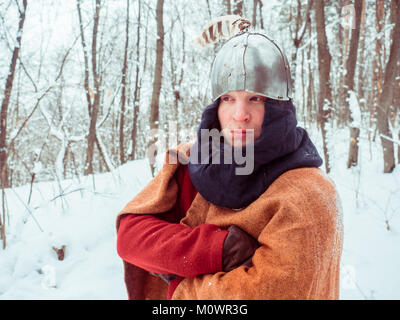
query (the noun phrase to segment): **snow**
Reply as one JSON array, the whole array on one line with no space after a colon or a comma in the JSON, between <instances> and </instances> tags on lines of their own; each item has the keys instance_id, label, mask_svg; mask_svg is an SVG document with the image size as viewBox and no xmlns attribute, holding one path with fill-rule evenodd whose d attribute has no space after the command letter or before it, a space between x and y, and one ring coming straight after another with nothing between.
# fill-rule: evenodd
<instances>
[{"instance_id":1,"label":"snow","mask_svg":"<svg viewBox=\"0 0 400 320\"><path fill-rule=\"evenodd\" d=\"M361 124L361 113L358 101L358 99L354 91L349 91L349 107L351 115L352 121L350 125L352 127L359 128Z\"/></svg>"},{"instance_id":2,"label":"snow","mask_svg":"<svg viewBox=\"0 0 400 320\"><path fill-rule=\"evenodd\" d=\"M9 213L7 228L7 248L0 251L0 299L127 299L123 278L123 264L116 251L115 217L122 207L150 181L151 173L147 159L129 162L110 173L59 181L34 183L31 201L27 203L31 185L6 190ZM360 135L360 165L347 170L345 161L348 149L348 129L332 130L330 139L334 140L330 152L332 162L331 173L326 175L335 182L342 203L344 223L344 244L341 267L340 299L400 299L400 275L400 235L400 171L398 167L392 174L384 174L379 141L370 144L364 131ZM321 134L311 127L308 132L322 155ZM57 248L66 245L65 259L59 262L53 247Z\"/></svg>"},{"instance_id":3,"label":"snow","mask_svg":"<svg viewBox=\"0 0 400 320\"><path fill-rule=\"evenodd\" d=\"M340 299L400 299L400 277L397 271L400 267L400 238L399 234L400 226L400 171L398 167L390 174L383 174L383 168L382 149L379 141L370 143L367 138L368 132L362 130L360 134L359 165L350 169L346 169L346 161L348 153L348 128L340 130L330 130L330 139L335 143L330 143L331 171L328 176L335 182L342 203L343 211L344 239L341 266L341 276ZM317 132L313 131L309 134L322 155L322 143Z\"/></svg>"},{"instance_id":4,"label":"snow","mask_svg":"<svg viewBox=\"0 0 400 320\"><path fill-rule=\"evenodd\" d=\"M0 249L0 299L127 299L123 278L123 264L116 251L115 216L122 208L151 178L151 172L146 160L138 160L122 166L110 173L80 178L80 182L76 180L66 180L58 182L42 182L34 184L30 204L25 203L29 196L30 184L7 191L7 204L10 211L9 225L6 226L7 238L6 250ZM53 247L61 248L62 244L66 246L64 261L59 261ZM52 288L53 281L57 288ZM59 196L62 192L65 196Z\"/></svg>"}]
</instances>

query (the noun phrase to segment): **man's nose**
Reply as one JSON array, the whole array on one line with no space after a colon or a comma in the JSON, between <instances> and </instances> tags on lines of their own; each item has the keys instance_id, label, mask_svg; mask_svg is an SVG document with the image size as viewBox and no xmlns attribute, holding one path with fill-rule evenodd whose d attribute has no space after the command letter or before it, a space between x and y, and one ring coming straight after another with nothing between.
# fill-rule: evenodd
<instances>
[{"instance_id":1,"label":"man's nose","mask_svg":"<svg viewBox=\"0 0 400 320\"><path fill-rule=\"evenodd\" d=\"M233 119L236 121L246 121L246 122L250 120L250 115L247 104L244 102L237 102L237 105L236 103L234 113L233 115Z\"/></svg>"}]
</instances>

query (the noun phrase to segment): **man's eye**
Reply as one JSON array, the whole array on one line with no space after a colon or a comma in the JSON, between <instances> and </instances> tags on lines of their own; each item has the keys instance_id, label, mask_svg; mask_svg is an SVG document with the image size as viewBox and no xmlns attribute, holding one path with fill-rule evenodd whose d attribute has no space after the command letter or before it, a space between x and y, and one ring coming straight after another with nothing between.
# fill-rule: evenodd
<instances>
[{"instance_id":1,"label":"man's eye","mask_svg":"<svg viewBox=\"0 0 400 320\"><path fill-rule=\"evenodd\" d=\"M260 97L252 97L251 100L260 101L262 101L262 98Z\"/></svg>"},{"instance_id":2,"label":"man's eye","mask_svg":"<svg viewBox=\"0 0 400 320\"><path fill-rule=\"evenodd\" d=\"M229 101L230 98L228 97L222 97L222 100L225 101Z\"/></svg>"}]
</instances>

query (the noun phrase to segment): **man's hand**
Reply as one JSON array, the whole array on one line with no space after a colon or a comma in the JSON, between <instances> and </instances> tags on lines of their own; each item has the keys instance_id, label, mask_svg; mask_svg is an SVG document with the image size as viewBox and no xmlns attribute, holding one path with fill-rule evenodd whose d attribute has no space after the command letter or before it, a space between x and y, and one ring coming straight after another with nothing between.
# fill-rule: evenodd
<instances>
[{"instance_id":1,"label":"man's hand","mask_svg":"<svg viewBox=\"0 0 400 320\"><path fill-rule=\"evenodd\" d=\"M260 246L257 240L256 240L244 231L238 227L233 225L228 228L229 233L226 238L224 243L223 250L222 263L223 271L227 272L232 270L242 265L245 265L249 267L253 264L251 261L253 256L256 249Z\"/></svg>"}]
</instances>

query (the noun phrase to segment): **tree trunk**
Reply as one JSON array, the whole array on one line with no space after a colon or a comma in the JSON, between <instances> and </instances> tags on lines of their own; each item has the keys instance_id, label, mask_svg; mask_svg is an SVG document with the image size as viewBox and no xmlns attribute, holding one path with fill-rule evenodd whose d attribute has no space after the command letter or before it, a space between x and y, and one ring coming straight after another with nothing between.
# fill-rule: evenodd
<instances>
[{"instance_id":1,"label":"tree trunk","mask_svg":"<svg viewBox=\"0 0 400 320\"><path fill-rule=\"evenodd\" d=\"M314 1L317 33L318 52L319 85L318 108L318 122L320 126L322 135L324 157L325 159L325 169L328 174L330 171L330 167L329 156L327 146L327 132L326 128L328 119L329 119L331 106L331 90L330 79L331 57L329 50L325 28L325 24L324 1Z\"/></svg>"},{"instance_id":2,"label":"tree trunk","mask_svg":"<svg viewBox=\"0 0 400 320\"><path fill-rule=\"evenodd\" d=\"M23 28L26 14L27 4L27 0L23 0L23 9L19 13L19 22L16 40L16 44L14 48L8 73L5 86L4 95L1 107L0 124L0 186L2 190L2 211L0 215L0 237L3 243L3 249L6 249L6 232L5 228L6 222L6 196L4 188L10 187L8 161L9 151L7 147L7 122L9 105L14 79L16 67L22 40Z\"/></svg>"},{"instance_id":3,"label":"tree trunk","mask_svg":"<svg viewBox=\"0 0 400 320\"><path fill-rule=\"evenodd\" d=\"M301 77L302 97L302 117L304 124L306 130L307 128L307 118L306 101L305 76L304 78L305 72L305 61L304 56L305 54L304 49L301 53L301 74L300 72Z\"/></svg>"},{"instance_id":4,"label":"tree trunk","mask_svg":"<svg viewBox=\"0 0 400 320\"><path fill-rule=\"evenodd\" d=\"M374 123L377 116L378 110L378 104L380 99L382 88L383 60L382 62L383 50L383 43L380 37L377 37L375 43L375 54L373 62L372 70L373 74L373 84L374 84L372 101L373 101L372 107L370 110L370 128L374 127ZM383 28L384 22L384 0L376 0L376 33L381 34Z\"/></svg>"},{"instance_id":5,"label":"tree trunk","mask_svg":"<svg viewBox=\"0 0 400 320\"><path fill-rule=\"evenodd\" d=\"M157 20L157 31L156 54L155 70L154 74L153 89L151 104L151 110L150 125L151 129L159 129L159 101L162 82L163 58L164 35L163 20L163 6L164 0L157 0L156 18ZM153 175L154 175L155 167L154 165L151 166ZM154 143L154 139L151 139L149 146ZM155 150L154 158L156 155L158 150Z\"/></svg>"},{"instance_id":6,"label":"tree trunk","mask_svg":"<svg viewBox=\"0 0 400 320\"><path fill-rule=\"evenodd\" d=\"M227 15L231 15L231 4L230 0L226 0L227 10Z\"/></svg>"},{"instance_id":7,"label":"tree trunk","mask_svg":"<svg viewBox=\"0 0 400 320\"><path fill-rule=\"evenodd\" d=\"M389 59L385 69L383 87L380 97L377 110L377 123L382 143L384 163L384 173L388 173L392 172L395 166L394 151L394 147L392 139L392 134L389 128L389 118L392 105L395 79L397 71L397 64L400 58L400 37L394 36L391 46ZM400 35L400 0L393 0L394 4L393 7L396 13L396 20L393 35Z\"/></svg>"},{"instance_id":8,"label":"tree trunk","mask_svg":"<svg viewBox=\"0 0 400 320\"><path fill-rule=\"evenodd\" d=\"M87 137L87 146L86 167L84 173L85 175L94 174L93 166L94 148L96 141L96 127L100 104L100 78L97 69L97 37L98 33L99 17L101 6L101 0L96 0L96 5L93 25L92 48L92 68L94 87L94 99L90 116L90 120L89 133Z\"/></svg>"},{"instance_id":9,"label":"tree trunk","mask_svg":"<svg viewBox=\"0 0 400 320\"><path fill-rule=\"evenodd\" d=\"M127 161L125 161L124 138L124 123L125 115L126 93L126 81L128 69L128 57L129 35L129 0L126 1L127 9L126 7L127 12L126 21L126 37L124 53L124 58L122 71L121 84L122 89L121 90L121 105L120 120L119 141L120 149L119 147L120 153L120 163L123 164Z\"/></svg>"},{"instance_id":10,"label":"tree trunk","mask_svg":"<svg viewBox=\"0 0 400 320\"><path fill-rule=\"evenodd\" d=\"M355 27L351 33L350 47L348 57L346 60L346 74L344 84L346 92L345 95L346 96L345 103L345 121L351 121L351 118L349 106L349 91L354 91L354 77L356 68L358 51L358 47L360 35L360 30L362 7L362 0L355 0Z\"/></svg>"},{"instance_id":11,"label":"tree trunk","mask_svg":"<svg viewBox=\"0 0 400 320\"><path fill-rule=\"evenodd\" d=\"M260 28L263 29L264 29L263 15L262 10L263 5L262 0L257 1L259 2L259 8L260 24Z\"/></svg>"},{"instance_id":12,"label":"tree trunk","mask_svg":"<svg viewBox=\"0 0 400 320\"><path fill-rule=\"evenodd\" d=\"M366 70L365 63L365 54L366 22L365 20L366 16L366 0L362 0L362 12L361 16L360 35L360 50L359 48L360 55L359 59L358 84L358 93L360 108L363 113L366 111L366 105L367 98L365 95L366 90L365 89L365 82L364 80L366 76L365 71Z\"/></svg>"},{"instance_id":13,"label":"tree trunk","mask_svg":"<svg viewBox=\"0 0 400 320\"><path fill-rule=\"evenodd\" d=\"M81 1L82 0L78 0L77 3L77 8L80 27L80 34L84 57L84 65L85 69L84 76L84 86L88 107L88 112L89 116L90 116L92 108L91 98L89 84L89 61L87 51L87 47L84 34L83 24L80 5Z\"/></svg>"},{"instance_id":14,"label":"tree trunk","mask_svg":"<svg viewBox=\"0 0 400 320\"><path fill-rule=\"evenodd\" d=\"M131 150L130 159L133 160L135 159L135 154L137 135L137 124L139 112L139 99L138 99L140 87L139 83L140 59L140 50L141 40L140 36L141 14L141 3L142 2L138 1L138 17L137 30L136 35L137 33L136 52L136 61L135 86L133 104L134 104L133 119L131 137ZM147 43L146 46L147 48Z\"/></svg>"},{"instance_id":15,"label":"tree trunk","mask_svg":"<svg viewBox=\"0 0 400 320\"><path fill-rule=\"evenodd\" d=\"M314 119L313 118L314 102L313 104L314 88L314 80L311 63L311 55L312 45L311 40L310 40L310 44L308 47L307 53L308 75L308 81L307 102L307 119L309 123L312 123ZM308 25L309 35L309 39L312 39L311 38L311 23L310 21Z\"/></svg>"},{"instance_id":16,"label":"tree trunk","mask_svg":"<svg viewBox=\"0 0 400 320\"><path fill-rule=\"evenodd\" d=\"M396 117L398 121L398 129L399 127L398 137L400 142L400 88L400 65L398 62L397 73L397 77L396 75L397 80L395 86L395 88L398 88L398 90L394 90L394 97L393 102L396 112ZM400 164L400 146L398 143L397 148L397 163Z\"/></svg>"},{"instance_id":17,"label":"tree trunk","mask_svg":"<svg viewBox=\"0 0 400 320\"><path fill-rule=\"evenodd\" d=\"M393 95L393 116L392 118L395 122L396 120L400 123L400 60L397 64L397 70L396 79L394 85L397 90L394 90ZM390 19L392 24L394 24L396 20L396 10L395 6L396 4L395 2L391 2L391 9L390 7L391 14ZM398 143L397 146L397 163L400 164L400 146ZM398 141L400 141L400 126L398 125L399 130L398 133ZM391 35L391 39L393 39L395 35L393 29L392 30ZM395 123L393 123L393 127L397 127Z\"/></svg>"},{"instance_id":18,"label":"tree trunk","mask_svg":"<svg viewBox=\"0 0 400 320\"><path fill-rule=\"evenodd\" d=\"M297 13L296 17L295 30L293 31L290 27L292 40L293 42L294 50L291 57L291 76L293 95L295 95L295 84L294 82L296 77L297 63L297 57L298 49L301 44L307 28L307 24L309 23L309 16L313 1L312 0L308 0L307 7L304 19L302 19L301 1L297 0Z\"/></svg>"},{"instance_id":19,"label":"tree trunk","mask_svg":"<svg viewBox=\"0 0 400 320\"><path fill-rule=\"evenodd\" d=\"M337 93L335 98L336 104L336 108L338 126L340 127L345 124L347 124L346 107L346 97L347 91L345 85L345 67L347 64L348 56L348 52L350 32L350 28L349 23L350 15L346 15L346 20L347 26L340 26L338 33L340 47L339 47L341 59L341 63L338 70L339 76L339 81ZM343 7L350 5L350 0L345 0L340 2L338 8L340 14Z\"/></svg>"},{"instance_id":20,"label":"tree trunk","mask_svg":"<svg viewBox=\"0 0 400 320\"><path fill-rule=\"evenodd\" d=\"M253 6L252 21L252 25L255 29L257 22L257 10L258 0L253 0Z\"/></svg>"},{"instance_id":21,"label":"tree trunk","mask_svg":"<svg viewBox=\"0 0 400 320\"><path fill-rule=\"evenodd\" d=\"M23 6L22 11L19 12L19 22L16 40L16 44L14 48L8 73L5 86L4 95L1 107L0 124L0 184L1 188L5 188L9 187L9 178L8 157L9 153L7 149L7 125L8 111L10 99L12 91L16 67L21 45L23 30L24 23L26 14L27 4L27 0L23 0Z\"/></svg>"},{"instance_id":22,"label":"tree trunk","mask_svg":"<svg viewBox=\"0 0 400 320\"><path fill-rule=\"evenodd\" d=\"M243 16L243 0L233 0L233 14L236 15Z\"/></svg>"},{"instance_id":23,"label":"tree trunk","mask_svg":"<svg viewBox=\"0 0 400 320\"><path fill-rule=\"evenodd\" d=\"M360 33L360 29L362 9L362 0L355 0L355 29L352 29L351 39L350 46L349 55L346 64L345 91L346 89L345 110L345 120L350 123L350 142L348 159L347 164L347 168L350 168L352 166L356 166L358 162L358 142L360 129L355 125L360 125L360 123L352 121L354 120L350 110L350 91L354 91L354 78L357 61L358 47Z\"/></svg>"},{"instance_id":24,"label":"tree trunk","mask_svg":"<svg viewBox=\"0 0 400 320\"><path fill-rule=\"evenodd\" d=\"M152 129L159 127L158 120L159 122L159 100L161 88L162 80L163 56L164 37L163 18L163 0L157 0L157 10L156 8L157 16L157 30L156 53L155 71L154 73L153 90L151 104L151 115L150 124Z\"/></svg>"}]
</instances>

